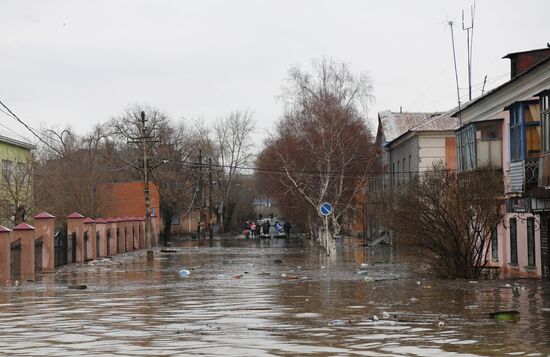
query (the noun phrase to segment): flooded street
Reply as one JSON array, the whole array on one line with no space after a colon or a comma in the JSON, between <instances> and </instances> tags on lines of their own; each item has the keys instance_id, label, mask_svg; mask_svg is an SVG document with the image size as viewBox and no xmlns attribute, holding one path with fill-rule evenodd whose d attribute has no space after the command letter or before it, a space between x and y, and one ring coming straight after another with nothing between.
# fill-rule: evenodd
<instances>
[{"instance_id":1,"label":"flooded street","mask_svg":"<svg viewBox=\"0 0 550 357\"><path fill-rule=\"evenodd\" d=\"M220 239L206 242L180 241L171 253L155 252L155 264L148 268L142 251L90 264L68 266L28 283L0 287L0 355L73 356L77 355L168 356L184 355L227 356L311 355L316 356L438 356L508 355L550 356L550 284L534 280L473 282L423 280L411 273L406 265L392 263L394 257L386 246L366 251L357 239L346 239L338 245L337 256L329 259L308 241L275 239L265 240ZM518 310L521 315L519 321L507 322L490 319L487 314L499 310ZM73 284L86 284L86 290L67 289ZM188 277L178 275L181 268L191 271ZM368 267L359 271L362 262L368 262Z\"/></svg>"}]
</instances>

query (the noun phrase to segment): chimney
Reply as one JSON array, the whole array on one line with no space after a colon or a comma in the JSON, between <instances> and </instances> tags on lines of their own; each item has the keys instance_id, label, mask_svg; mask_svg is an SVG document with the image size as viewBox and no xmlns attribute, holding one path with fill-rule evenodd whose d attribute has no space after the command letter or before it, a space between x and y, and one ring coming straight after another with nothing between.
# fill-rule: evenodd
<instances>
[{"instance_id":1,"label":"chimney","mask_svg":"<svg viewBox=\"0 0 550 357\"><path fill-rule=\"evenodd\" d=\"M543 49L538 49L508 54L502 58L509 58L511 61L511 79L523 73L538 63L550 57L550 48L541 48Z\"/></svg>"}]
</instances>

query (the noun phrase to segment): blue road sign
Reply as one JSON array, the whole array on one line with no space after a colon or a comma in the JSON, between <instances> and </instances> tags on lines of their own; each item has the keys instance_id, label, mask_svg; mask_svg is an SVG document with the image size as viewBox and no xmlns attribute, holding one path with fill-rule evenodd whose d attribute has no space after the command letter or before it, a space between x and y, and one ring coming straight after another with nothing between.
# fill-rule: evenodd
<instances>
[{"instance_id":1,"label":"blue road sign","mask_svg":"<svg viewBox=\"0 0 550 357\"><path fill-rule=\"evenodd\" d=\"M326 202L325 202L321 204L319 208L320 213L325 216L329 216L332 212L333 211L333 207L330 203Z\"/></svg>"}]
</instances>

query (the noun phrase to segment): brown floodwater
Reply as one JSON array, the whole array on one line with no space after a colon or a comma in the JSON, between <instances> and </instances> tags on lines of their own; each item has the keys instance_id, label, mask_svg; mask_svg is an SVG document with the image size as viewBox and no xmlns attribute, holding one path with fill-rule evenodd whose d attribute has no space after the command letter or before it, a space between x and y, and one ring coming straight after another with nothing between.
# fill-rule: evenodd
<instances>
[{"instance_id":1,"label":"brown floodwater","mask_svg":"<svg viewBox=\"0 0 550 357\"><path fill-rule=\"evenodd\" d=\"M339 243L336 255L328 258L308 241L276 239L264 240L220 239L202 242L185 240L176 244L174 253L155 252L154 266L147 266L143 251L81 265L71 265L18 286L0 286L0 356L75 356L79 355L158 356L420 356L550 356L550 284L535 280L449 281L422 279L410 272L416 263L413 256L405 260L385 245L371 250L359 246L360 241L348 237ZM516 310L521 313L518 321L495 321L487 315L498 310ZM67 289L73 284L86 284L86 290ZM181 268L191 271L188 277L178 275ZM361 263L368 263L367 269L361 269Z\"/></svg>"}]
</instances>

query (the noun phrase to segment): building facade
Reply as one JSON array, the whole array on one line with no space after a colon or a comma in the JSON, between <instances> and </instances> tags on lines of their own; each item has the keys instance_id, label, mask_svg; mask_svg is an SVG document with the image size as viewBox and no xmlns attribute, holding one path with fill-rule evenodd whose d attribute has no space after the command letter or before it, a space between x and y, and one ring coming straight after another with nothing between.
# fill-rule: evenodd
<instances>
[{"instance_id":1,"label":"building facade","mask_svg":"<svg viewBox=\"0 0 550 357\"><path fill-rule=\"evenodd\" d=\"M504 183L503 204L504 217L502 222L490 238L491 242L490 252L486 258L489 264L500 266L503 271L511 275L541 276L550 280L550 255L548 245L550 226L550 196L547 192L550 184L550 123L549 109L550 76L550 48L545 49L513 53L504 57L511 59L511 71L512 77L509 81L464 105L455 115L462 124L456 134L457 152L457 166L459 173L479 170L488 167L501 169Z\"/></svg>"},{"instance_id":2,"label":"building facade","mask_svg":"<svg viewBox=\"0 0 550 357\"><path fill-rule=\"evenodd\" d=\"M1 185L0 186L0 225L10 228L26 220L27 216L31 215L34 208L34 197L32 175L32 152L35 148L35 146L25 141L0 134Z\"/></svg>"}]
</instances>

